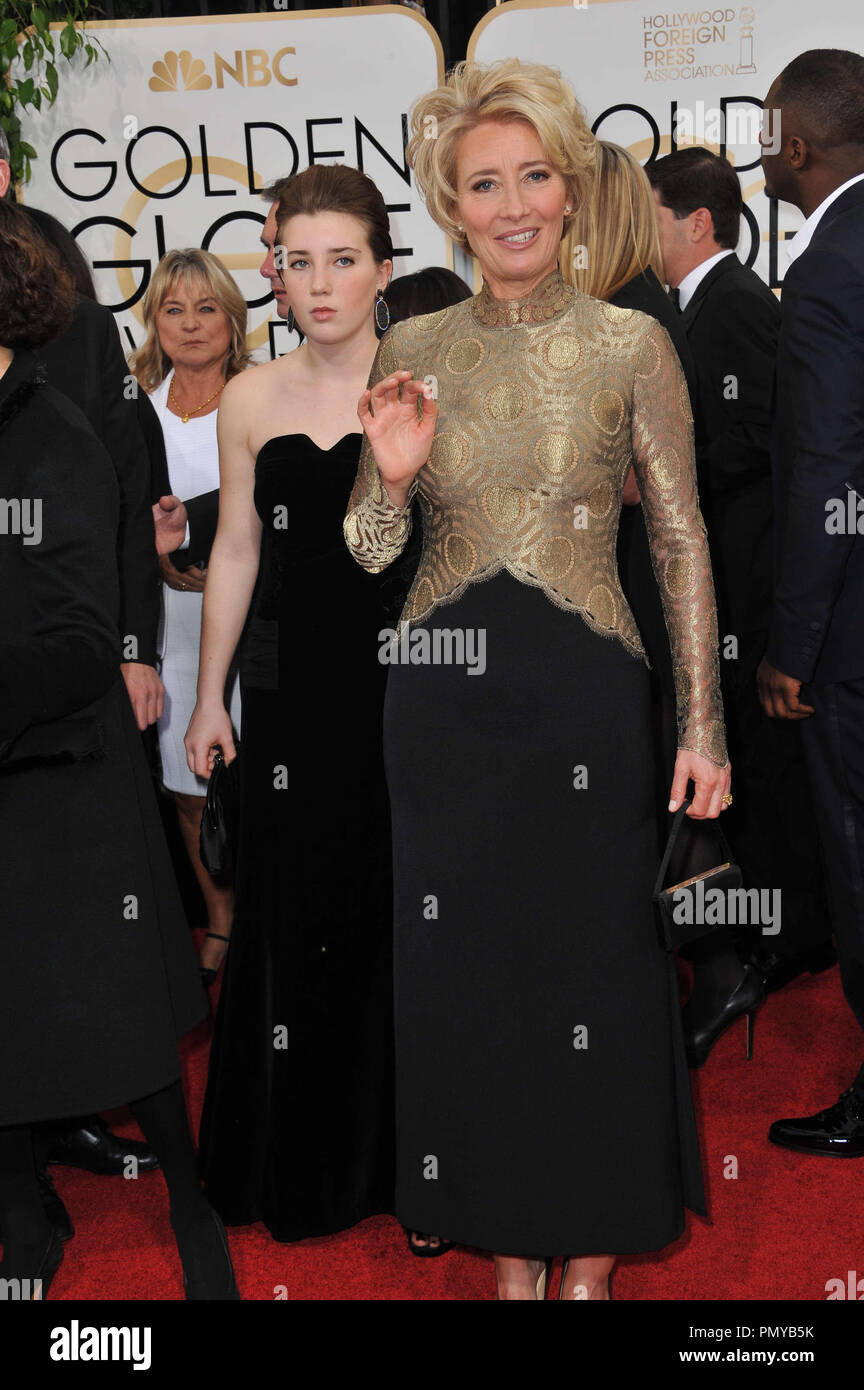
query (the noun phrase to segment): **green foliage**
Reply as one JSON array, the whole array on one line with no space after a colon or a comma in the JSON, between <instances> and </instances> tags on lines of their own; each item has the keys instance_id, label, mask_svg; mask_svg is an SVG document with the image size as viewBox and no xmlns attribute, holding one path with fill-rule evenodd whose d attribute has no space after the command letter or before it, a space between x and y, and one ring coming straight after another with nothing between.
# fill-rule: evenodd
<instances>
[{"instance_id":1,"label":"green foliage","mask_svg":"<svg viewBox=\"0 0 864 1390\"><path fill-rule=\"evenodd\" d=\"M109 57L99 39L84 27L87 18L103 11L93 0L41 0L38 4L25 0L4 0L3 10L6 17L0 20L0 125L8 138L13 182L29 180L31 161L37 157L37 151L21 138L21 114L28 106L38 111L51 106L57 97L62 60L69 62L80 49L87 54L87 66L101 54ZM51 31L51 23L63 24L62 29ZM20 56L24 70L15 61Z\"/></svg>"}]
</instances>

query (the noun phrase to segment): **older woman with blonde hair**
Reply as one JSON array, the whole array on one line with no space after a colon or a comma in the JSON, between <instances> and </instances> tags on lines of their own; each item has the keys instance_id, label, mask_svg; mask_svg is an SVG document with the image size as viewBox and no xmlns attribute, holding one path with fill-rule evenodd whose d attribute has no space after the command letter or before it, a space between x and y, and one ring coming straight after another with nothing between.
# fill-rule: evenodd
<instances>
[{"instance_id":1,"label":"older woman with blonde hair","mask_svg":"<svg viewBox=\"0 0 864 1390\"><path fill-rule=\"evenodd\" d=\"M693 817L714 819L728 799L729 777L718 682L714 597L695 484L691 416L684 379L667 335L650 317L603 303L565 284L558 265L561 239L592 187L596 145L570 88L554 70L513 59L487 66L461 64L414 108L408 156L432 216L480 262L484 287L471 300L397 325L383 338L359 412L366 437L345 523L346 543L362 567L377 573L401 553L416 493L423 518L424 548L399 626L381 652L390 665L384 731L394 839L397 1084L397 1214L405 1224L495 1252L499 1298L544 1298L549 1260L564 1256L559 1297L605 1299L616 1254L661 1249L684 1230L684 1207L704 1211L704 1195L671 966L657 942L650 901L655 855L647 673L642 645L617 577L615 547L623 481L634 460L675 658L680 738L670 798L676 806L694 781Z\"/></svg>"},{"instance_id":2,"label":"older woman with blonde hair","mask_svg":"<svg viewBox=\"0 0 864 1390\"><path fill-rule=\"evenodd\" d=\"M147 338L131 359L132 371L149 394L161 423L165 441L171 496L159 499L162 512L199 497L218 502L219 462L216 427L219 401L226 383L250 364L246 344L247 305L238 287L216 256L203 250L193 248L167 251L156 267L142 305ZM164 787L173 794L185 847L205 901L208 923L201 958L201 976L208 985L215 978L229 941L233 911L233 892L230 884L212 878L200 859L199 838L207 781L189 770L183 739L196 702L204 582L210 546L189 551L189 527L180 551L159 557L163 581L163 612L160 639L161 675L166 692L164 710L157 724ZM226 699L235 728L239 729L241 714L239 683L233 668L226 687Z\"/></svg>"}]
</instances>

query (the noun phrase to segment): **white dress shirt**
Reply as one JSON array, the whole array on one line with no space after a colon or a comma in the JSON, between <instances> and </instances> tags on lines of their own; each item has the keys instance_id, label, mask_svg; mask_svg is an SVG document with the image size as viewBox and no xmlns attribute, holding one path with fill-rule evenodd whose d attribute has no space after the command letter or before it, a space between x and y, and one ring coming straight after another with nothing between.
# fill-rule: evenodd
<instances>
[{"instance_id":1,"label":"white dress shirt","mask_svg":"<svg viewBox=\"0 0 864 1390\"><path fill-rule=\"evenodd\" d=\"M712 268L716 264L725 257L736 254L732 249L724 249L702 262L692 270L683 278L678 287L679 301L679 308L683 312L701 282Z\"/></svg>"},{"instance_id":2,"label":"white dress shirt","mask_svg":"<svg viewBox=\"0 0 864 1390\"><path fill-rule=\"evenodd\" d=\"M852 177L841 185L825 198L810 215L796 234L785 243L785 249L787 257L791 261L795 260L809 245L815 231L827 208L849 188L864 179L864 172Z\"/></svg>"}]
</instances>

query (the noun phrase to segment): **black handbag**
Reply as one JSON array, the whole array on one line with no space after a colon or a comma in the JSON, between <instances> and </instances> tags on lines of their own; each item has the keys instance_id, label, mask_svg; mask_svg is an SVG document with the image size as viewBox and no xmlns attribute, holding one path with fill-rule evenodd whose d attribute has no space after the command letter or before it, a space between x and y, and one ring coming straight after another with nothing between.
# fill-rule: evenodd
<instances>
[{"instance_id":1,"label":"black handbag","mask_svg":"<svg viewBox=\"0 0 864 1390\"><path fill-rule=\"evenodd\" d=\"M217 748L213 768L210 774L201 822L199 847L202 862L210 874L224 873L233 870L237 850L241 804L240 787L240 751L238 743L236 747L237 755L229 765L225 762L221 748Z\"/></svg>"},{"instance_id":2,"label":"black handbag","mask_svg":"<svg viewBox=\"0 0 864 1390\"><path fill-rule=\"evenodd\" d=\"M729 890L740 889L743 883L740 867L733 862L730 848L720 825L716 824L716 835L726 862L679 883L663 889L663 884L674 847L687 809L691 804L691 798L686 798L675 814L654 887L654 901L657 906L660 943L668 952L717 931L728 921ZM712 912L712 920L706 922L706 907L717 908L722 899L724 906L722 921L716 921L716 912ZM715 889L723 898L715 895Z\"/></svg>"}]
</instances>

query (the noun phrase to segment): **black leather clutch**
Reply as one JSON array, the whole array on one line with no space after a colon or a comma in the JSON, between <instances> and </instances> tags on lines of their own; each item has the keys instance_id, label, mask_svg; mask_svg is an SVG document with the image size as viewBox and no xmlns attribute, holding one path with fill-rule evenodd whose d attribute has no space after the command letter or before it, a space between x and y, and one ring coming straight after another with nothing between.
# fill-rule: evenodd
<instances>
[{"instance_id":1,"label":"black leather clutch","mask_svg":"<svg viewBox=\"0 0 864 1390\"><path fill-rule=\"evenodd\" d=\"M728 921L729 891L742 888L743 879L740 868L733 862L730 848L720 825L716 825L717 840L726 861L713 868L667 888L662 886L685 813L692 799L686 798L675 815L654 887L654 901L657 907L660 942L667 952L717 931Z\"/></svg>"},{"instance_id":2,"label":"black leather clutch","mask_svg":"<svg viewBox=\"0 0 864 1390\"><path fill-rule=\"evenodd\" d=\"M236 747L237 755L230 764L226 763L221 749L217 749L214 764L208 783L205 806L202 816L200 834L200 857L206 869L213 875L232 871L236 859L241 805L240 784L240 751L239 743Z\"/></svg>"}]
</instances>

